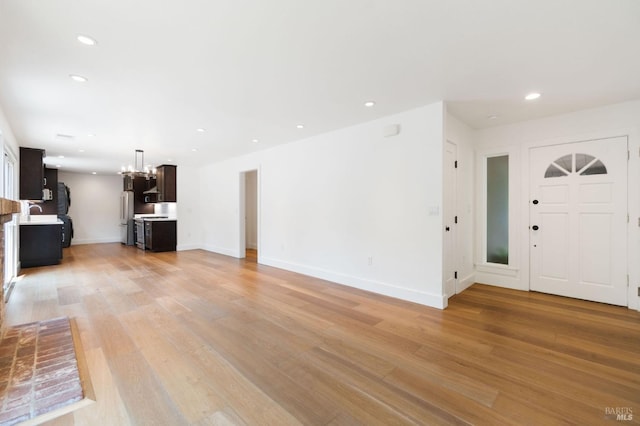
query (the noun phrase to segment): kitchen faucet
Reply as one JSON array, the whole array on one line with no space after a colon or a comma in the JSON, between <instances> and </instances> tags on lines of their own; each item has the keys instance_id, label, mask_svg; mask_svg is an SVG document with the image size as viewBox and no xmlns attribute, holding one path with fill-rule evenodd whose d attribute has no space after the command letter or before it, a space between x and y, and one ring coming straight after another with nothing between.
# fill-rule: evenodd
<instances>
[{"instance_id":1,"label":"kitchen faucet","mask_svg":"<svg viewBox=\"0 0 640 426\"><path fill-rule=\"evenodd\" d=\"M23 200L24 205L26 205L26 208L22 209L24 210L24 217L26 217L26 220L29 221L31 220L31 216L30 211L32 207L37 207L42 214L42 208L40 205L29 202L30 201Z\"/></svg>"}]
</instances>

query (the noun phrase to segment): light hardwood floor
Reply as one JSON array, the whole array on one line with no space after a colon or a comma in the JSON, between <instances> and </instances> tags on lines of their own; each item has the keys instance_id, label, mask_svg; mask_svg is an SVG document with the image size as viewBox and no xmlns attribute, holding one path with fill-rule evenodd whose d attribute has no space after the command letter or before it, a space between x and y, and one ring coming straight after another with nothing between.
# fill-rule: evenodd
<instances>
[{"instance_id":1,"label":"light hardwood floor","mask_svg":"<svg viewBox=\"0 0 640 426\"><path fill-rule=\"evenodd\" d=\"M66 315L76 319L98 402L48 423L58 425L219 425L484 424L499 425L616 424L606 418L608 408L631 408L634 422L640 418L640 313L628 309L552 296L476 285L450 300L450 307L443 311L377 295L245 261L200 251L152 254L118 244L81 245L66 249L62 265L24 270L7 307L7 322L12 325Z\"/></svg>"}]
</instances>

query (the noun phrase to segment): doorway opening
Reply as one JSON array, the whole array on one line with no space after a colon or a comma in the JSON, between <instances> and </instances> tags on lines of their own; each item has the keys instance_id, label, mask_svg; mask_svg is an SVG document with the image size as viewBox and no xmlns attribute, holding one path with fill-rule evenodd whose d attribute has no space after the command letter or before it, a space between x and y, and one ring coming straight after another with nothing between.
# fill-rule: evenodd
<instances>
[{"instance_id":1,"label":"doorway opening","mask_svg":"<svg viewBox=\"0 0 640 426\"><path fill-rule=\"evenodd\" d=\"M257 262L258 258L258 222L258 170L251 170L241 173L241 192L240 196L241 200L240 219L241 228L240 237L240 257L244 258L248 261Z\"/></svg>"}]
</instances>

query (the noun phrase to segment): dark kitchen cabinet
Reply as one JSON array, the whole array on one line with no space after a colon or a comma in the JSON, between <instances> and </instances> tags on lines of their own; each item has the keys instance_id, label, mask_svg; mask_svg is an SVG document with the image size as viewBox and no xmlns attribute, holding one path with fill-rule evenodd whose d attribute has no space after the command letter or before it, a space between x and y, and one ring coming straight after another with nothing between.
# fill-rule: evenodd
<instances>
[{"instance_id":1,"label":"dark kitchen cabinet","mask_svg":"<svg viewBox=\"0 0 640 426\"><path fill-rule=\"evenodd\" d=\"M154 205L149 203L154 201L149 198L150 195L143 193L155 185L155 179L148 179L142 176L133 177L134 206L134 214L150 214L154 213Z\"/></svg>"},{"instance_id":2,"label":"dark kitchen cabinet","mask_svg":"<svg viewBox=\"0 0 640 426\"><path fill-rule=\"evenodd\" d=\"M20 225L20 257L21 267L31 267L58 264L62 258L63 236L62 224L41 224L37 225Z\"/></svg>"},{"instance_id":3,"label":"dark kitchen cabinet","mask_svg":"<svg viewBox=\"0 0 640 426\"><path fill-rule=\"evenodd\" d=\"M58 197L58 170L56 169L45 168L45 180L44 189L51 191L52 198L50 200L46 200L41 204L42 210L42 214L53 215L58 215L58 207L57 203ZM36 213L32 210L32 214Z\"/></svg>"},{"instance_id":4,"label":"dark kitchen cabinet","mask_svg":"<svg viewBox=\"0 0 640 426\"><path fill-rule=\"evenodd\" d=\"M177 167L174 165L162 165L157 167L156 177L157 191L158 189L157 202L177 202Z\"/></svg>"},{"instance_id":5,"label":"dark kitchen cabinet","mask_svg":"<svg viewBox=\"0 0 640 426\"><path fill-rule=\"evenodd\" d=\"M45 150L30 148L20 147L20 185L19 190L20 194L19 198L22 200L43 200L44 176L44 165L43 161L45 154Z\"/></svg>"},{"instance_id":6,"label":"dark kitchen cabinet","mask_svg":"<svg viewBox=\"0 0 640 426\"><path fill-rule=\"evenodd\" d=\"M177 222L174 220L144 220L145 240L145 249L156 252L169 251L176 251L177 235Z\"/></svg>"}]
</instances>

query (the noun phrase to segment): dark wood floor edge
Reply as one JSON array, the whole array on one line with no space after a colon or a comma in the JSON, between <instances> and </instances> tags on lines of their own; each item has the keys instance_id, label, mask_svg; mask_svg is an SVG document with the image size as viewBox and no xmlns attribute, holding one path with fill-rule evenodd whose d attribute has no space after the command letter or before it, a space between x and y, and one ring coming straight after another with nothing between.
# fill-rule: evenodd
<instances>
[{"instance_id":1,"label":"dark wood floor edge","mask_svg":"<svg viewBox=\"0 0 640 426\"><path fill-rule=\"evenodd\" d=\"M80 380L84 395L84 400L88 399L94 402L96 401L95 391L94 391L89 372L89 370L85 355L81 341L80 334L77 324L74 318L69 318L69 320L77 363Z\"/></svg>"}]
</instances>

